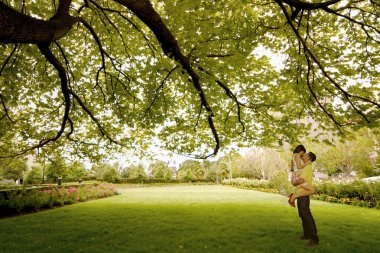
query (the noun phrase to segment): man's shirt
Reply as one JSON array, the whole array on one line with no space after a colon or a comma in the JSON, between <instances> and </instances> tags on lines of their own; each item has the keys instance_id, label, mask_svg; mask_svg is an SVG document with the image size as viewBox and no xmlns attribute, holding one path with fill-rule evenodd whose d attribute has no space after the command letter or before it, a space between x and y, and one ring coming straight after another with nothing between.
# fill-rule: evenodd
<instances>
[{"instance_id":1,"label":"man's shirt","mask_svg":"<svg viewBox=\"0 0 380 253\"><path fill-rule=\"evenodd\" d=\"M313 174L312 165L310 164L308 165L302 169L300 173L300 177L304 179L306 184L306 182L310 185L312 185L313 181ZM305 190L301 187L302 188L297 188L296 193L299 193Z\"/></svg>"}]
</instances>

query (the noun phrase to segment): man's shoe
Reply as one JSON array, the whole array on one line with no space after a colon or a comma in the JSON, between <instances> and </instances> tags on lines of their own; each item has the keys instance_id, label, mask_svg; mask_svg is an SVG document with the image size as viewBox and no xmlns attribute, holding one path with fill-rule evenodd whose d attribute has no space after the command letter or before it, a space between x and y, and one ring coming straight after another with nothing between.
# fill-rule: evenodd
<instances>
[{"instance_id":1,"label":"man's shoe","mask_svg":"<svg viewBox=\"0 0 380 253\"><path fill-rule=\"evenodd\" d=\"M298 238L301 240L310 240L310 238L306 237L303 235L302 235Z\"/></svg>"},{"instance_id":2,"label":"man's shoe","mask_svg":"<svg viewBox=\"0 0 380 253\"><path fill-rule=\"evenodd\" d=\"M319 241L313 240L309 240L308 244L306 245L309 246L318 246L319 245Z\"/></svg>"}]
</instances>

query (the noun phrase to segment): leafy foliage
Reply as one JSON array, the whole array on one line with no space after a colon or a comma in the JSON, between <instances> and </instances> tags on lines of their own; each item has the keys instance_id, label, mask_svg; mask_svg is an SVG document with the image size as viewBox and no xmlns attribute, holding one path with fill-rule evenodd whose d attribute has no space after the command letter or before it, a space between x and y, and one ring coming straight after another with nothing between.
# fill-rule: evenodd
<instances>
[{"instance_id":1,"label":"leafy foliage","mask_svg":"<svg viewBox=\"0 0 380 253\"><path fill-rule=\"evenodd\" d=\"M176 152L205 157L213 155L235 141L245 145L281 145L285 142L293 143L311 131L316 132L315 138L329 130L344 135L346 127L377 126L379 116L379 41L380 5L374 1L242 1L238 0L218 1L191 0L177 1L88 0L60 0L57 7L55 0L48 4L41 0L31 2L2 0L0 9L10 23L0 29L0 96L2 104L0 108L0 157L12 156L45 146L60 152L64 151L76 155L97 158L105 156L108 151L120 152L124 148L141 151L153 144ZM22 13L29 22L17 23L14 18ZM26 27L34 27L35 34L28 34Z\"/></svg>"},{"instance_id":2,"label":"leafy foliage","mask_svg":"<svg viewBox=\"0 0 380 253\"><path fill-rule=\"evenodd\" d=\"M379 139L380 137L378 129L363 128L350 134L350 139L343 141L336 141L331 144L317 143L306 143L307 148L316 153L318 157L314 167L318 170L328 174L331 176L339 174L347 176L351 174L355 174L362 178L367 177L376 176L380 174L379 163Z\"/></svg>"},{"instance_id":3,"label":"leafy foliage","mask_svg":"<svg viewBox=\"0 0 380 253\"><path fill-rule=\"evenodd\" d=\"M136 179L139 181L143 182L147 177L147 175L142 164L137 164L139 165L132 165L129 167L128 167L123 170L122 175L125 178Z\"/></svg>"},{"instance_id":4,"label":"leafy foliage","mask_svg":"<svg viewBox=\"0 0 380 253\"><path fill-rule=\"evenodd\" d=\"M312 196L313 199L321 200L330 202L346 204L380 209L380 182L368 182L368 183L356 180L351 182L343 183L339 183L328 181L318 182L316 185L317 194ZM233 179L226 179L221 182L225 185L229 185L246 189L253 189L268 192L280 193L286 196L291 190L290 182L284 185L284 181L273 179L269 181L243 178L235 178Z\"/></svg>"},{"instance_id":5,"label":"leafy foliage","mask_svg":"<svg viewBox=\"0 0 380 253\"><path fill-rule=\"evenodd\" d=\"M380 209L380 182L370 182L366 183L361 181L355 181L348 183L343 183L337 184L333 182L323 182L316 185L317 194L314 198L321 200L340 203L356 205L360 206L373 207Z\"/></svg>"},{"instance_id":6,"label":"leafy foliage","mask_svg":"<svg viewBox=\"0 0 380 253\"><path fill-rule=\"evenodd\" d=\"M22 178L24 174L27 169L26 163L26 159L24 159L19 157L17 158L0 159L0 178L11 179L16 180Z\"/></svg>"},{"instance_id":7,"label":"leafy foliage","mask_svg":"<svg viewBox=\"0 0 380 253\"><path fill-rule=\"evenodd\" d=\"M199 179L205 179L205 170L204 170L201 162L193 160L187 160L180 164L180 166L177 174L178 179L183 180L191 181Z\"/></svg>"},{"instance_id":8,"label":"leafy foliage","mask_svg":"<svg viewBox=\"0 0 380 253\"><path fill-rule=\"evenodd\" d=\"M105 181L114 183L118 182L119 174L119 168L118 164L114 164L106 163L103 162L103 163L96 164L92 166L91 171L95 178L99 180L105 180Z\"/></svg>"},{"instance_id":9,"label":"leafy foliage","mask_svg":"<svg viewBox=\"0 0 380 253\"><path fill-rule=\"evenodd\" d=\"M149 165L149 174L154 178L159 179L168 180L172 179L174 172L170 167L169 169L168 163L158 160Z\"/></svg>"}]
</instances>

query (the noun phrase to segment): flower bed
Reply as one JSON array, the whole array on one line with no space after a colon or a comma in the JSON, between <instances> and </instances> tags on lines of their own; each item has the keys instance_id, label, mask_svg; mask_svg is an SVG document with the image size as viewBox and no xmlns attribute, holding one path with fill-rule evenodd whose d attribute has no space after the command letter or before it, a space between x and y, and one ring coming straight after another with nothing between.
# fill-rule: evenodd
<instances>
[{"instance_id":1,"label":"flower bed","mask_svg":"<svg viewBox=\"0 0 380 253\"><path fill-rule=\"evenodd\" d=\"M0 216L7 216L15 214L38 211L41 209L51 208L55 206L61 206L99 198L108 197L117 194L116 187L111 184L93 184L91 185L71 186L66 188L64 187L51 187L40 189L25 189L14 191L1 192L0 197Z\"/></svg>"}]
</instances>

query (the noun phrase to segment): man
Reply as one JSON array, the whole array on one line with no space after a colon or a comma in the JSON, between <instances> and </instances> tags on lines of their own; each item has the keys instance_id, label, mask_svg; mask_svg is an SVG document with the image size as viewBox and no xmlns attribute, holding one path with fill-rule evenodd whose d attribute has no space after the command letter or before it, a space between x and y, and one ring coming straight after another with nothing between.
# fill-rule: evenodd
<instances>
[{"instance_id":1,"label":"man","mask_svg":"<svg viewBox=\"0 0 380 253\"><path fill-rule=\"evenodd\" d=\"M308 187L303 188L298 186L294 195L294 199L297 199L297 206L299 215L302 221L303 231L303 235L299 238L302 240L309 240L307 246L314 246L319 245L319 239L317 234L317 230L314 219L310 211L310 195L315 193L314 187L312 185L313 175L312 166L312 162L316 161L316 156L313 152L309 152L302 156L301 158L306 166L302 169L301 174L301 178L303 178ZM311 187L311 191L306 189L310 189Z\"/></svg>"}]
</instances>

